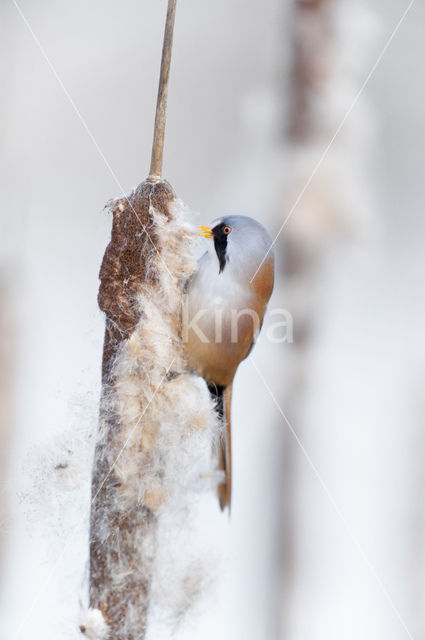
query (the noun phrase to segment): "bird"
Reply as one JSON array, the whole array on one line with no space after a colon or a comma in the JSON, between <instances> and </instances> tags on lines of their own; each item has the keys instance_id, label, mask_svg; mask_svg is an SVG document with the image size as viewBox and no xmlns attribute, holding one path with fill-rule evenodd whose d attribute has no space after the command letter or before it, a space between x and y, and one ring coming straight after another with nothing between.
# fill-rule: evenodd
<instances>
[{"instance_id":1,"label":"bird","mask_svg":"<svg viewBox=\"0 0 425 640\"><path fill-rule=\"evenodd\" d=\"M214 219L209 226L199 227L200 235L208 239L210 245L198 261L197 269L187 284L185 345L188 365L191 370L204 378L215 403L217 412L223 427L219 445L219 455L218 468L224 472L224 481L218 485L218 499L222 510L228 507L230 513L232 478L231 422L232 385L238 366L250 353L261 329L266 308L274 287L274 261L273 242L265 227L253 218L242 215L227 215Z\"/></svg>"}]
</instances>

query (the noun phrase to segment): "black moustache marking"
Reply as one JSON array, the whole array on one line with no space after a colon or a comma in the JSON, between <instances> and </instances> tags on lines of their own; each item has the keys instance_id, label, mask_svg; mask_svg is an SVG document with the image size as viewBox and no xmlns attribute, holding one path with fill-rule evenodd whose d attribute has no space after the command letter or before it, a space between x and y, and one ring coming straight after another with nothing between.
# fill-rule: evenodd
<instances>
[{"instance_id":1,"label":"black moustache marking","mask_svg":"<svg viewBox=\"0 0 425 640\"><path fill-rule=\"evenodd\" d=\"M224 270L227 260L227 235L222 230L228 225L222 224L218 225L213 229L214 241L215 250L218 258L219 264L219 274Z\"/></svg>"}]
</instances>

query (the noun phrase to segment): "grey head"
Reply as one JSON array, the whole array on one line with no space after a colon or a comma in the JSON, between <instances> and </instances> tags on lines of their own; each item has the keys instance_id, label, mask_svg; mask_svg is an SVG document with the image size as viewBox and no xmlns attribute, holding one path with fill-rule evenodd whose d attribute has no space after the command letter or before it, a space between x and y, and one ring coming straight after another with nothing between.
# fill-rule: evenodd
<instances>
[{"instance_id":1,"label":"grey head","mask_svg":"<svg viewBox=\"0 0 425 640\"><path fill-rule=\"evenodd\" d=\"M245 271L247 276L252 277L257 269L264 260L273 260L272 239L263 225L251 217L240 215L224 215L213 220L210 225L210 236L214 241L214 247L219 266L219 273L224 272L228 267L233 271Z\"/></svg>"}]
</instances>

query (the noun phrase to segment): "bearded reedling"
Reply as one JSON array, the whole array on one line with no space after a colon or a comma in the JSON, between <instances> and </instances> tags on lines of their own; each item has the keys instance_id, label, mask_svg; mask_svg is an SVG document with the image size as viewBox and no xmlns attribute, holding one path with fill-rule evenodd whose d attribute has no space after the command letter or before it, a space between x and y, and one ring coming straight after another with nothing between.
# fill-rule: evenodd
<instances>
[{"instance_id":1,"label":"bearded reedling","mask_svg":"<svg viewBox=\"0 0 425 640\"><path fill-rule=\"evenodd\" d=\"M210 391L216 402L217 410L225 427L220 443L219 469L225 471L225 481L217 488L221 508L230 507L231 498L231 401L233 380L240 362L248 356L261 329L266 307L273 290L274 280L274 259L271 239L265 228L258 222L250 217L238 215L226 215L213 221L209 227L200 227L201 235L213 241L198 262L198 269L188 284L188 317L189 321L185 338L188 363L190 367L206 380Z\"/></svg>"}]
</instances>

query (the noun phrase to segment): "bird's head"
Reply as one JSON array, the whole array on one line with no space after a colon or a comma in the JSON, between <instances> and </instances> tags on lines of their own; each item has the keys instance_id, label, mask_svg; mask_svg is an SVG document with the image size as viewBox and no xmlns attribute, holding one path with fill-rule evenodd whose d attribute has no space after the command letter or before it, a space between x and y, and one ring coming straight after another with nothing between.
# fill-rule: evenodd
<instances>
[{"instance_id":1,"label":"bird's head","mask_svg":"<svg viewBox=\"0 0 425 640\"><path fill-rule=\"evenodd\" d=\"M235 269L244 271L248 277L252 277L256 270L267 254L269 259L273 259L272 250L272 241L266 229L257 221L247 216L237 215L226 215L219 218L214 219L210 225L199 227L200 235L213 240L215 252L219 263L219 272L222 273L228 263Z\"/></svg>"}]
</instances>

